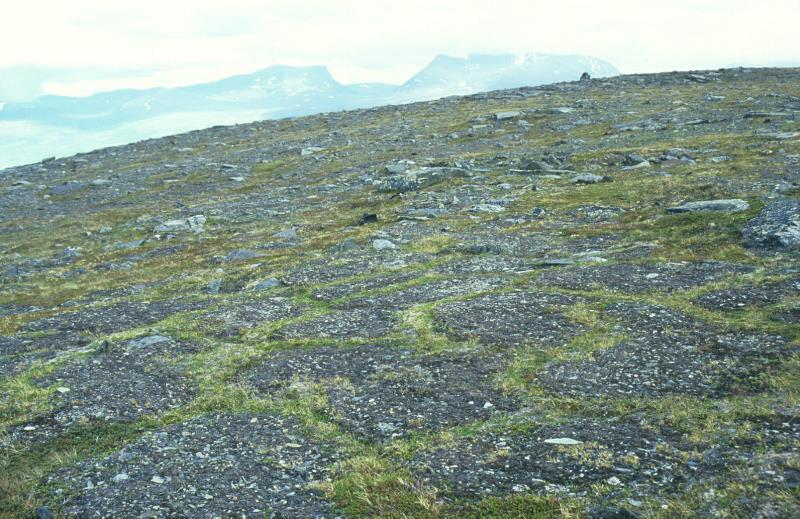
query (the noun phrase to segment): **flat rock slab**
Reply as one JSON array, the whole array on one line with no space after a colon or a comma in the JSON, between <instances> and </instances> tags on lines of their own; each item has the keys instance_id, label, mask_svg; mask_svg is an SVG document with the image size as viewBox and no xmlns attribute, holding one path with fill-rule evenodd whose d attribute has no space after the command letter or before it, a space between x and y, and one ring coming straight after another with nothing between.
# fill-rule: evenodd
<instances>
[{"instance_id":1,"label":"flat rock slab","mask_svg":"<svg viewBox=\"0 0 800 519\"><path fill-rule=\"evenodd\" d=\"M306 307L284 297L270 297L268 298L257 298L235 301L210 312L204 316L205 324L214 336L225 339L233 339L238 337L247 330L284 319L298 317Z\"/></svg>"},{"instance_id":2,"label":"flat rock slab","mask_svg":"<svg viewBox=\"0 0 800 519\"><path fill-rule=\"evenodd\" d=\"M331 504L323 500L319 492L309 488L309 483L327 477L329 467L338 459L334 446L305 436L299 425L293 420L270 415L224 414L204 416L148 434L121 450L104 458L91 459L48 476L48 484L66 490L67 499L62 506L66 516L95 517L300 517L317 518L334 516ZM63 495L52 497L61 503Z\"/></svg>"},{"instance_id":3,"label":"flat rock slab","mask_svg":"<svg viewBox=\"0 0 800 519\"><path fill-rule=\"evenodd\" d=\"M372 309L359 309L336 311L305 321L289 325L276 332L272 337L279 339L321 338L353 339L376 338L390 334L398 321L392 311L378 308Z\"/></svg>"},{"instance_id":4,"label":"flat rock slab","mask_svg":"<svg viewBox=\"0 0 800 519\"><path fill-rule=\"evenodd\" d=\"M350 431L371 441L383 441L421 431L430 431L484 419L518 408L518 401L496 389L493 379L504 369L505 362L500 356L473 352L415 356L413 351L367 346L352 348L325 348L276 352L261 365L246 375L246 379L261 392L279 391L291 387L294 378L323 383L327 393L332 417Z\"/></svg>"},{"instance_id":5,"label":"flat rock slab","mask_svg":"<svg viewBox=\"0 0 800 519\"><path fill-rule=\"evenodd\" d=\"M748 222L742 231L742 236L745 244L751 247L767 249L786 249L795 250L800 248L800 200L793 199L772 202L761 210L757 216Z\"/></svg>"},{"instance_id":6,"label":"flat rock slab","mask_svg":"<svg viewBox=\"0 0 800 519\"><path fill-rule=\"evenodd\" d=\"M674 214L697 212L738 212L747 210L750 206L746 201L739 199L722 199L718 200L692 201L684 203L679 206L668 208L666 212Z\"/></svg>"},{"instance_id":7,"label":"flat rock slab","mask_svg":"<svg viewBox=\"0 0 800 519\"><path fill-rule=\"evenodd\" d=\"M695 476L682 457L682 453L667 437L630 423L611 423L581 419L562 425L528 426L528 430L484 431L478 435L458 439L455 445L444 445L432 450L418 451L408 464L421 482L444 490L446 495L474 500L486 497L525 492L557 494L587 495L594 484L607 483L612 477L619 481L617 493L630 492L637 496L649 495L662 489L673 489Z\"/></svg>"},{"instance_id":8,"label":"flat rock slab","mask_svg":"<svg viewBox=\"0 0 800 519\"><path fill-rule=\"evenodd\" d=\"M350 300L335 306L343 309L366 308L379 308L395 310L401 310L409 308L415 305L439 300L445 298L492 290L506 283L506 279L499 277L471 277L467 278L453 278L416 285L391 292Z\"/></svg>"},{"instance_id":9,"label":"flat rock slab","mask_svg":"<svg viewBox=\"0 0 800 519\"><path fill-rule=\"evenodd\" d=\"M692 303L714 311L734 311L757 307L767 306L779 303L785 298L800 296L800 280L790 280L779 282L771 282L760 285L749 285L706 293L699 297L694 299Z\"/></svg>"},{"instance_id":10,"label":"flat rock slab","mask_svg":"<svg viewBox=\"0 0 800 519\"><path fill-rule=\"evenodd\" d=\"M676 291L704 285L730 275L749 272L754 269L750 266L724 262L706 261L700 262L662 263L644 265L634 264L619 264L579 267L547 271L536 281L547 286L554 286L575 290L589 290L595 288L601 288L630 293L654 291Z\"/></svg>"},{"instance_id":11,"label":"flat rock slab","mask_svg":"<svg viewBox=\"0 0 800 519\"><path fill-rule=\"evenodd\" d=\"M51 374L35 381L41 387L56 387L50 401L55 410L32 423L17 427L12 433L12 439L23 441L40 440L51 437L87 420L131 422L146 416L153 416L176 408L190 401L195 393L195 388L180 367L163 361L163 357L183 352L198 351L192 345L163 341L142 347L138 346L141 339L123 345L109 345L87 357L71 360Z\"/></svg>"},{"instance_id":12,"label":"flat rock slab","mask_svg":"<svg viewBox=\"0 0 800 519\"><path fill-rule=\"evenodd\" d=\"M457 339L478 338L482 343L510 347L532 344L543 346L556 346L567 342L584 331L584 327L564 316L564 311L573 305L584 300L573 296L555 295L533 292L514 292L509 294L487 295L469 300L450 303L439 306L435 312L435 321L437 329Z\"/></svg>"},{"instance_id":13,"label":"flat rock slab","mask_svg":"<svg viewBox=\"0 0 800 519\"><path fill-rule=\"evenodd\" d=\"M207 302L192 302L177 300L138 302L122 302L108 306L82 308L72 312L65 312L49 317L30 322L23 326L24 331L48 331L57 330L108 334L149 325L162 320L176 313L200 309L206 306Z\"/></svg>"}]
</instances>

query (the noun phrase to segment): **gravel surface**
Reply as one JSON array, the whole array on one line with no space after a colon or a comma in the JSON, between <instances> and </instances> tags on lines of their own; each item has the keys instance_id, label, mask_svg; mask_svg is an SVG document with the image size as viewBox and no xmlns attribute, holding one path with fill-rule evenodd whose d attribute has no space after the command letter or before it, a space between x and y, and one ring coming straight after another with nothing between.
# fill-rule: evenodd
<instances>
[{"instance_id":1,"label":"gravel surface","mask_svg":"<svg viewBox=\"0 0 800 519\"><path fill-rule=\"evenodd\" d=\"M675 291L705 285L729 275L744 273L753 269L749 266L718 262L705 262L685 263L660 263L648 265L628 264L619 264L556 270L546 272L540 279L542 284L575 290L584 290L598 288L605 288L610 290L630 293L652 291Z\"/></svg>"},{"instance_id":2,"label":"gravel surface","mask_svg":"<svg viewBox=\"0 0 800 519\"><path fill-rule=\"evenodd\" d=\"M221 414L204 416L148 434L121 450L106 457L86 461L49 477L49 484L61 488L65 499L63 508L67 516L84 517L272 517L332 517L330 505L309 484L327 477L328 467L338 459L334 446L306 437L297 423L289 419L269 415Z\"/></svg>"},{"instance_id":3,"label":"gravel surface","mask_svg":"<svg viewBox=\"0 0 800 519\"><path fill-rule=\"evenodd\" d=\"M563 312L583 299L570 296L555 295L533 292L514 292L507 294L484 296L462 302L442 305L436 309L436 324L439 329L456 338L478 338L482 343L511 347L532 344L547 346L553 346L565 343L584 330L583 325L570 321Z\"/></svg>"},{"instance_id":4,"label":"gravel surface","mask_svg":"<svg viewBox=\"0 0 800 519\"><path fill-rule=\"evenodd\" d=\"M329 399L330 415L347 429L371 441L381 441L406 435L412 432L433 430L483 419L518 407L518 401L495 388L494 380L505 364L500 356L470 352L417 356L412 351L370 346L352 348L332 348L277 352L246 376L247 380L262 392L276 391L290 387L293 380L322 382Z\"/></svg>"}]
</instances>

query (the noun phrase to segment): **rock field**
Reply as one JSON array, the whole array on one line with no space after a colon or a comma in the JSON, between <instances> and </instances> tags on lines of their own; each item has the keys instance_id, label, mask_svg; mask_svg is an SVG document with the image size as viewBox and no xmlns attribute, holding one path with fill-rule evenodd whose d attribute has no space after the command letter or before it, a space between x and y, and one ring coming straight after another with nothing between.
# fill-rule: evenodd
<instances>
[{"instance_id":1,"label":"rock field","mask_svg":"<svg viewBox=\"0 0 800 519\"><path fill-rule=\"evenodd\" d=\"M569 517L614 518L731 517L790 518L800 513L800 69L726 69L594 79L417 103L213 128L0 171L0 517Z\"/></svg>"}]
</instances>

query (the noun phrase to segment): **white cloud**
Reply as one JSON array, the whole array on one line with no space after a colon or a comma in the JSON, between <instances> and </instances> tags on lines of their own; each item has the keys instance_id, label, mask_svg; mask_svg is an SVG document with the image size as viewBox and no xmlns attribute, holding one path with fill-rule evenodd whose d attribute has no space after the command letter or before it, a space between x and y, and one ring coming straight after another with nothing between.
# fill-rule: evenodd
<instances>
[{"instance_id":1,"label":"white cloud","mask_svg":"<svg viewBox=\"0 0 800 519\"><path fill-rule=\"evenodd\" d=\"M45 67L150 71L143 76L106 78L103 71L67 81L56 78L44 85L49 91L72 94L87 93L102 88L183 84L250 71L273 64L328 64L335 77L343 82L368 81L401 82L440 53L464 55L470 52L535 52L589 54L609 60L625 72L721 67L740 62L800 61L796 32L800 0L620 0L594 1L572 0L546 1L410 0L400 1L356 0L342 1L318 0L294 1L225 0L111 2L104 0L4 0L0 17L0 67L16 64L33 64Z\"/></svg>"}]
</instances>

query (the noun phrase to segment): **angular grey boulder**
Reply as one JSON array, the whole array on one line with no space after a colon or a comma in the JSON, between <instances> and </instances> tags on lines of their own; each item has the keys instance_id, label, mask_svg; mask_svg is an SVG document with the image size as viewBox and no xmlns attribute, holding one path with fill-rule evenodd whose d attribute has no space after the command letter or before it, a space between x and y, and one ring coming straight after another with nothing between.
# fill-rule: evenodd
<instances>
[{"instance_id":1,"label":"angular grey boulder","mask_svg":"<svg viewBox=\"0 0 800 519\"><path fill-rule=\"evenodd\" d=\"M167 342L171 342L171 338L159 335L152 335L132 340L128 342L128 347L139 349L143 349L153 345Z\"/></svg>"},{"instance_id":2,"label":"angular grey boulder","mask_svg":"<svg viewBox=\"0 0 800 519\"><path fill-rule=\"evenodd\" d=\"M777 201L770 203L754 218L747 223L742 232L745 245L751 247L773 249L800 249L800 200L793 199Z\"/></svg>"},{"instance_id":3,"label":"angular grey boulder","mask_svg":"<svg viewBox=\"0 0 800 519\"><path fill-rule=\"evenodd\" d=\"M510 119L512 119L521 115L520 111L505 111L503 112L498 112L494 114L494 119L500 121Z\"/></svg>"},{"instance_id":4,"label":"angular grey boulder","mask_svg":"<svg viewBox=\"0 0 800 519\"><path fill-rule=\"evenodd\" d=\"M391 250L396 248L395 244L389 240L383 239L375 239L372 244L374 249L378 251L387 250Z\"/></svg>"},{"instance_id":5,"label":"angular grey boulder","mask_svg":"<svg viewBox=\"0 0 800 519\"><path fill-rule=\"evenodd\" d=\"M168 220L155 226L154 232L159 233L187 232L191 231L195 233L202 233L204 230L204 225L207 220L205 216L201 215L195 215L185 219Z\"/></svg>"},{"instance_id":6,"label":"angular grey boulder","mask_svg":"<svg viewBox=\"0 0 800 519\"><path fill-rule=\"evenodd\" d=\"M746 201L739 199L721 199L719 200L712 200L685 202L679 206L668 208L666 212L674 214L681 213L714 211L719 212L739 212L749 209L749 205Z\"/></svg>"},{"instance_id":7,"label":"angular grey boulder","mask_svg":"<svg viewBox=\"0 0 800 519\"><path fill-rule=\"evenodd\" d=\"M280 238L288 240L293 240L298 238L297 228L293 227L288 228L276 233L271 236L275 238Z\"/></svg>"},{"instance_id":8,"label":"angular grey boulder","mask_svg":"<svg viewBox=\"0 0 800 519\"><path fill-rule=\"evenodd\" d=\"M272 277L274 278L269 278L265 280L260 281L253 286L253 290L265 290L269 289L274 288L280 285L280 281L276 278Z\"/></svg>"},{"instance_id":9,"label":"angular grey boulder","mask_svg":"<svg viewBox=\"0 0 800 519\"><path fill-rule=\"evenodd\" d=\"M224 259L225 262L244 261L260 257L259 253L253 250L247 249L237 249L230 252Z\"/></svg>"},{"instance_id":10,"label":"angular grey boulder","mask_svg":"<svg viewBox=\"0 0 800 519\"><path fill-rule=\"evenodd\" d=\"M608 176L601 176L589 173L579 174L571 178L571 182L577 184L593 184L603 182L611 182L612 178Z\"/></svg>"}]
</instances>

